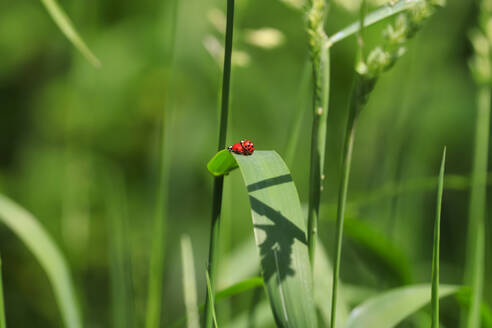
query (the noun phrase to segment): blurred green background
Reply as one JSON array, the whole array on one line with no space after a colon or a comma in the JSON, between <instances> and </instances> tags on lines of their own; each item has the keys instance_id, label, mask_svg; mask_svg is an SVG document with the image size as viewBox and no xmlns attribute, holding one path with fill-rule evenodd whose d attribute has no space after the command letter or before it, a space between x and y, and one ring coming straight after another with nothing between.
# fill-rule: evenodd
<instances>
[{"instance_id":1,"label":"blurred green background","mask_svg":"<svg viewBox=\"0 0 492 328\"><path fill-rule=\"evenodd\" d=\"M94 68L66 40L39 1L7 0L0 2L0 191L31 211L49 231L68 258L86 327L107 327L113 323L111 304L111 215L124 222L128 258L126 262L138 327L144 320L152 231L159 175L159 145L162 116L169 120L170 148L164 153L171 158L165 265L163 327L184 314L181 285L180 234L189 233L193 243L200 301L204 301L211 204L212 178L204 166L216 150L218 127L218 99L221 77L220 58L223 36L220 30L226 1L179 0L175 48L171 49L173 1L59 1L87 43L103 63L101 69ZM345 233L341 278L346 282L379 290L413 282L430 281L435 193L433 186L444 144L448 148L447 174L462 176L458 187L445 190L441 231L441 283L461 283L463 274L469 193L465 183L471 167L476 110L475 89L467 64L472 51L466 35L476 22L476 10L469 1L449 0L409 45L407 54L380 80L361 118L356 142L349 196L349 219L359 220ZM249 137L258 149L274 149L287 159L302 202L307 202L311 127L310 98L309 67L303 14L278 1L237 0L235 30L235 64L233 68L229 144ZM13 233L0 224L0 243L8 325L12 327L60 327L61 319L48 280L36 260ZM320 234L329 253L333 251L335 204L339 178L340 154L355 57L355 38L338 43L332 50L331 101L328 127L326 180L321 216ZM226 178L222 249L224 256L240 248L254 245L247 196L236 171ZM330 10L327 31L331 34L357 19L357 13L334 3ZM442 322L447 327L457 327L457 303L450 300L443 303ZM275 29L273 47L255 45L254 30ZM233 316L249 303L237 296L220 313ZM288 156L287 146L299 119L300 134L294 156ZM376 45L385 22L370 29L367 46ZM389 260L369 246L380 241L391 255ZM492 251L490 224L487 228L487 255ZM225 273L221 287L236 281ZM486 277L490 277L492 260L488 257ZM410 186L406 192L394 193L398 186ZM492 281L487 278L485 291L492 291ZM486 302L492 304L492 293L485 293ZM412 327L416 322L408 321L402 325ZM247 269L236 266L230 270Z\"/></svg>"}]
</instances>

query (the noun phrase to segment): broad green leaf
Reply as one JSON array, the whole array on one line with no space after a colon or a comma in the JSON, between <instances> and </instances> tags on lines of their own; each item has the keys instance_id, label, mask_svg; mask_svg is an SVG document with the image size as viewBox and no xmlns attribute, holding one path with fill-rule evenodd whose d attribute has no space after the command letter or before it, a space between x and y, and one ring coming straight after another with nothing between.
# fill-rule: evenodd
<instances>
[{"instance_id":1,"label":"broad green leaf","mask_svg":"<svg viewBox=\"0 0 492 328\"><path fill-rule=\"evenodd\" d=\"M5 196L0 195L0 220L18 236L31 251L44 269L53 288L58 305L60 309L65 326L71 328L78 328L82 327L81 318L77 304L72 279L66 261L61 252L52 239L32 214Z\"/></svg>"},{"instance_id":2,"label":"broad green leaf","mask_svg":"<svg viewBox=\"0 0 492 328\"><path fill-rule=\"evenodd\" d=\"M206 279L208 300L210 305L210 309L214 325L215 328L217 328L219 327L217 322L215 310L215 295L211 287L210 278L207 270L206 272Z\"/></svg>"},{"instance_id":3,"label":"broad green leaf","mask_svg":"<svg viewBox=\"0 0 492 328\"><path fill-rule=\"evenodd\" d=\"M215 154L213 158L208 162L207 167L210 173L215 176L219 176L224 175L228 173L232 170L238 167L237 163L233 156L231 152L225 149Z\"/></svg>"},{"instance_id":4,"label":"broad green leaf","mask_svg":"<svg viewBox=\"0 0 492 328\"><path fill-rule=\"evenodd\" d=\"M82 39L74 28L72 23L70 19L59 5L56 0L40 0L45 7L52 18L58 26L62 32L77 49L81 52L84 57L96 67L100 67L101 65L99 59L95 56Z\"/></svg>"},{"instance_id":5,"label":"broad green leaf","mask_svg":"<svg viewBox=\"0 0 492 328\"><path fill-rule=\"evenodd\" d=\"M4 309L3 289L2 276L2 267L1 256L0 259L0 328L6 328L6 321Z\"/></svg>"},{"instance_id":6,"label":"broad green leaf","mask_svg":"<svg viewBox=\"0 0 492 328\"><path fill-rule=\"evenodd\" d=\"M380 294L366 301L352 311L347 321L346 328L389 328L395 326L404 319L418 310L422 307L430 302L431 288L430 284L418 284L394 289ZM458 291L461 287L452 285L441 285L439 292L440 298L450 295Z\"/></svg>"},{"instance_id":7,"label":"broad green leaf","mask_svg":"<svg viewBox=\"0 0 492 328\"><path fill-rule=\"evenodd\" d=\"M436 208L436 214L434 228L433 250L432 271L432 290L431 294L432 314L432 328L439 328L439 270L440 236L440 231L441 211L443 190L444 178L445 163L446 157L446 148L444 148L438 181L437 203Z\"/></svg>"},{"instance_id":8,"label":"broad green leaf","mask_svg":"<svg viewBox=\"0 0 492 328\"><path fill-rule=\"evenodd\" d=\"M317 327L312 288L312 276L308 253L306 234L306 224L304 220L297 191L289 171L281 157L275 151L256 151L253 155L247 156L232 154L238 164L249 195L256 242L259 251L263 277L273 313L278 325L282 327Z\"/></svg>"},{"instance_id":9,"label":"broad green leaf","mask_svg":"<svg viewBox=\"0 0 492 328\"><path fill-rule=\"evenodd\" d=\"M191 241L189 235L182 235L181 240L182 263L183 273L183 286L185 305L187 316L187 328L199 328L199 316L197 302L197 292L195 278L195 274L193 254Z\"/></svg>"}]
</instances>

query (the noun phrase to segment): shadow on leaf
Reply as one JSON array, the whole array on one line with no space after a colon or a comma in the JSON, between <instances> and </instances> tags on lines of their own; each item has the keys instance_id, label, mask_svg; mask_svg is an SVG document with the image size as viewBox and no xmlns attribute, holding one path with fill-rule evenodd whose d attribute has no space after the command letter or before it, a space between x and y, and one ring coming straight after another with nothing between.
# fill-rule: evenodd
<instances>
[{"instance_id":1,"label":"shadow on leaf","mask_svg":"<svg viewBox=\"0 0 492 328\"><path fill-rule=\"evenodd\" d=\"M260 246L260 253L262 264L264 280L268 282L276 272L279 284L286 277L295 273L292 267L292 247L296 239L304 244L307 244L305 233L280 212L269 206L253 196L249 195L252 210L259 215L264 216L274 224L255 224L254 228L264 230L266 237Z\"/></svg>"}]
</instances>

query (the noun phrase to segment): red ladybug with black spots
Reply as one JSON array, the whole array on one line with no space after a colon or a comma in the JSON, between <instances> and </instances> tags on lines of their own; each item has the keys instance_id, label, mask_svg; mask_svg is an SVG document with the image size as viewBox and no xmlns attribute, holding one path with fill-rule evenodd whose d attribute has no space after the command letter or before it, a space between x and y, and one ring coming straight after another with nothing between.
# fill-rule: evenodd
<instances>
[{"instance_id":1,"label":"red ladybug with black spots","mask_svg":"<svg viewBox=\"0 0 492 328\"><path fill-rule=\"evenodd\" d=\"M237 154L240 154L248 156L248 155L252 155L254 151L255 150L254 145L250 140L246 139L247 140L241 140L240 142L228 147L228 150Z\"/></svg>"}]
</instances>

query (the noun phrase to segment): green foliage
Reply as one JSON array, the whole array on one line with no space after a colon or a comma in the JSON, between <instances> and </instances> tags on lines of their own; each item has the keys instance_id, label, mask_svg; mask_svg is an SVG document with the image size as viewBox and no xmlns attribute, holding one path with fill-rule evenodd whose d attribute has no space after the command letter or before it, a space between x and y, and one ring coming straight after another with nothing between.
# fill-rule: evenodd
<instances>
[{"instance_id":1,"label":"green foliage","mask_svg":"<svg viewBox=\"0 0 492 328\"><path fill-rule=\"evenodd\" d=\"M395 326L404 319L415 312L422 307L430 302L430 291L431 287L428 283L421 285L413 285L394 289L380 294L371 298L355 308L351 313L347 321L346 328L389 328ZM460 287L449 285L441 285L439 292L439 299L457 292Z\"/></svg>"},{"instance_id":2,"label":"green foliage","mask_svg":"<svg viewBox=\"0 0 492 328\"><path fill-rule=\"evenodd\" d=\"M45 271L51 284L66 327L71 328L78 328L82 327L82 323L81 318L77 304L76 297L70 273L64 257L59 249L38 221L27 211L5 196L0 195L0 220L16 234L23 242L27 248L31 251Z\"/></svg>"},{"instance_id":3,"label":"green foliage","mask_svg":"<svg viewBox=\"0 0 492 328\"><path fill-rule=\"evenodd\" d=\"M474 131L475 86L467 71L468 47L460 40L472 28L472 76L479 86L480 107L485 108L490 77L489 38L486 26L489 8L479 8L479 25L471 19L474 12L469 1L453 1L433 19L409 48L415 21L426 17L430 12L417 9L425 0L399 0L380 7L380 0L366 0L369 11L362 21L356 18L357 1L310 1L298 0L237 2L233 49L230 23L227 48L223 40L230 15L221 16L211 25L211 13L225 12L227 2L180 2L184 9L175 13L174 1L156 2L60 2L105 65L97 71L62 37L54 38L58 30L36 0L0 4L0 104L0 190L13 196L36 216L67 256L84 314L84 326L185 326L190 312L204 312L206 276L196 278L197 301L185 302L179 258L180 236L185 232L192 239L196 269L202 273L208 264L218 264L216 274L210 274L210 292L221 327L276 327L264 277L253 231L264 233L250 218L251 206L234 157L224 147L243 138L253 139L258 152L238 159L253 162L262 149L276 149L287 163L301 200L301 218L310 217L308 240L314 254L312 300L321 327L330 326L335 256L333 232L341 158L347 114L345 99L350 95L355 42L338 42L358 32L364 24L364 59L354 106L357 128L343 223L343 241L335 320L337 328L344 328L350 309L392 287L428 280L435 205L435 169L439 159L434 150L447 143L449 174L445 177L446 201L442 204L446 223L442 231L440 280L454 282L463 269L471 270L472 265L461 263L465 246L467 188L477 183L475 176L470 180L466 158L472 158L471 136ZM1 225L0 250L5 263L2 273L9 326L44 328L63 325L52 292L38 264L10 230ZM482 327L490 323L491 281L484 273L480 302L470 288L465 300L459 299L465 311L479 308ZM264 25L278 31L284 40L276 48L257 47L264 34L255 32ZM440 304L442 326L453 326L457 319L455 299ZM415 325L429 327L432 321L430 307L412 314ZM220 79L225 48L231 50L232 69L221 88ZM212 261L207 260L209 214L213 207L212 252L221 248ZM483 253L478 252L482 269L489 268L490 244L482 238ZM203 166L217 148L224 162L212 161L213 179ZM222 94L222 110L230 103L231 109L217 119L217 93ZM210 59L209 35L217 33L216 56ZM480 112L480 131L487 124ZM431 288L422 292L429 301ZM326 37L345 25L349 28ZM170 45L176 35L176 52ZM170 54L177 53L171 66ZM323 253L324 243L331 257ZM470 244L481 240L471 237ZM407 47L407 56L399 57Z\"/></svg>"}]
</instances>

